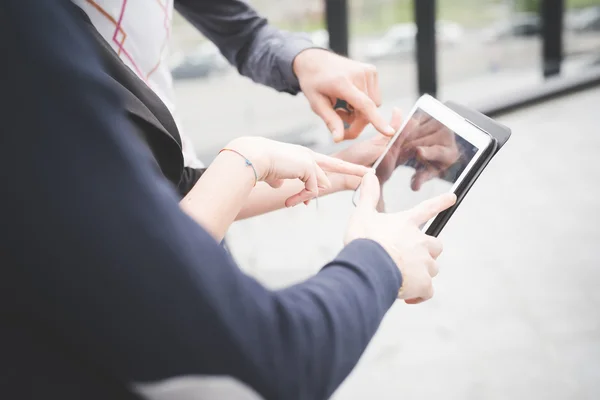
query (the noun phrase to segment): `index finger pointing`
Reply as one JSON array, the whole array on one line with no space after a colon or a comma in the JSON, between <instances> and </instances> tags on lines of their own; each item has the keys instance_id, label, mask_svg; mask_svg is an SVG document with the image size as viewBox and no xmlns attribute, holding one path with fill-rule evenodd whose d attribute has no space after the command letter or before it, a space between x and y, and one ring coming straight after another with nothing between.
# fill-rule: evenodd
<instances>
[{"instance_id":1,"label":"index finger pointing","mask_svg":"<svg viewBox=\"0 0 600 400\"><path fill-rule=\"evenodd\" d=\"M336 158L317 153L314 153L314 158L316 162L322 169L326 171L358 176L362 177L363 176L370 171L370 168L360 165L352 163Z\"/></svg>"},{"instance_id":2,"label":"index finger pointing","mask_svg":"<svg viewBox=\"0 0 600 400\"><path fill-rule=\"evenodd\" d=\"M453 193L447 193L424 201L410 210L408 211L410 219L418 225L420 226L436 216L436 215L454 205L456 201L456 195Z\"/></svg>"},{"instance_id":3,"label":"index finger pointing","mask_svg":"<svg viewBox=\"0 0 600 400\"><path fill-rule=\"evenodd\" d=\"M348 103L354 107L355 111L364 114L371 124L380 132L387 136L394 136L395 131L378 111L376 104L372 99L353 84L351 83L342 88L342 96Z\"/></svg>"}]
</instances>

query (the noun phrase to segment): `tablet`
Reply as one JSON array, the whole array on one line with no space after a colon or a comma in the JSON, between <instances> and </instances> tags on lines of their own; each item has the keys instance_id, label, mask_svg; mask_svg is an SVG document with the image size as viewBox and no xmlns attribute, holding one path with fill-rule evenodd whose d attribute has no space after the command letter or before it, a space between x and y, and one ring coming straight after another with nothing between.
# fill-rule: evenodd
<instances>
[{"instance_id":1,"label":"tablet","mask_svg":"<svg viewBox=\"0 0 600 400\"><path fill-rule=\"evenodd\" d=\"M382 186L382 195L378 211L391 212L398 212L410 209L425 200L446 192L454 192L460 200L495 150L495 138L452 109L427 94L419 99L402 125L373 166ZM436 236L447 221L440 214L430 220L421 227L426 233ZM358 199L360 186L354 196L354 204Z\"/></svg>"}]
</instances>

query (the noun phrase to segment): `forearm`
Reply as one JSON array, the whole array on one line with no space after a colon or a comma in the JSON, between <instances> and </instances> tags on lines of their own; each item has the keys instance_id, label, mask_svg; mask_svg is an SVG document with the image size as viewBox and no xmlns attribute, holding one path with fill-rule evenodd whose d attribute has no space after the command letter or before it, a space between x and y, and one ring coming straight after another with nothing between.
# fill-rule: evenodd
<instances>
[{"instance_id":1,"label":"forearm","mask_svg":"<svg viewBox=\"0 0 600 400\"><path fill-rule=\"evenodd\" d=\"M271 87L277 90L294 94L300 91L298 80L294 73L292 63L297 54L306 49L314 46L306 35L291 33L279 30L271 25L243 0L223 0L219 1L205 0L175 0L175 8L210 40L216 45L232 65L236 66L241 74L250 78L254 81Z\"/></svg>"},{"instance_id":2,"label":"forearm","mask_svg":"<svg viewBox=\"0 0 600 400\"><path fill-rule=\"evenodd\" d=\"M224 151L219 154L190 191L179 204L183 210L197 222L201 225L218 241L222 240L229 227L247 201L255 183L255 176L251 166L246 165L244 159L239 155L229 151Z\"/></svg>"}]
</instances>

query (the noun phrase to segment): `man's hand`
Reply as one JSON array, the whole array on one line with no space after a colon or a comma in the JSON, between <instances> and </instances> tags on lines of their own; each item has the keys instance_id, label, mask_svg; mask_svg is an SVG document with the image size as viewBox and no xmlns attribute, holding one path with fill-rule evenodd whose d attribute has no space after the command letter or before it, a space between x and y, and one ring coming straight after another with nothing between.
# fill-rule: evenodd
<instances>
[{"instance_id":1,"label":"man's hand","mask_svg":"<svg viewBox=\"0 0 600 400\"><path fill-rule=\"evenodd\" d=\"M377 179L374 174L370 173L363 178L359 202L350 220L345 239L346 244L356 239L364 238L376 241L386 250L397 265L401 272L404 281L397 297L411 304L419 303L430 299L433 295L432 278L436 276L438 271L436 260L442 251L442 244L440 240L424 234L419 227L426 222L455 203L456 199L454 194L448 193L424 202L409 211L393 214L380 214L376 210L380 194L380 187Z\"/></svg>"},{"instance_id":2,"label":"man's hand","mask_svg":"<svg viewBox=\"0 0 600 400\"><path fill-rule=\"evenodd\" d=\"M323 119L336 142L346 139L354 139L363 131L367 124L371 123L378 131L387 136L393 136L395 131L380 114L377 109L381 104L381 96L377 71L374 66L362 63L345 58L323 49L307 49L296 56L293 66L294 71L299 81L302 91L308 100L313 111ZM352 113L337 112L333 108L338 98L347 102L353 109ZM350 125L348 129L344 129L344 121Z\"/></svg>"}]
</instances>

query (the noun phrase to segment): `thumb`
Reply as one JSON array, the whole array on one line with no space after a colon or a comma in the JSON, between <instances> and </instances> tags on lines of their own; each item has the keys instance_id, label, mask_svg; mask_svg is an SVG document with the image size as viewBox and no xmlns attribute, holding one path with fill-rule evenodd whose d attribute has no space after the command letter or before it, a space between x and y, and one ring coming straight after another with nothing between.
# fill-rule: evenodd
<instances>
[{"instance_id":1,"label":"thumb","mask_svg":"<svg viewBox=\"0 0 600 400\"><path fill-rule=\"evenodd\" d=\"M326 96L317 95L309 100L312 110L324 121L331 133L335 142L343 141L344 135L344 124L342 119L335 111L330 101Z\"/></svg>"},{"instance_id":2,"label":"thumb","mask_svg":"<svg viewBox=\"0 0 600 400\"><path fill-rule=\"evenodd\" d=\"M375 210L377 205L379 201L381 191L379 181L375 174L372 171L363 177L362 182L360 188L360 195L358 203L357 208L368 210Z\"/></svg>"},{"instance_id":3,"label":"thumb","mask_svg":"<svg viewBox=\"0 0 600 400\"><path fill-rule=\"evenodd\" d=\"M457 199L455 193L446 193L436 197L426 200L408 211L411 219L416 225L422 225L441 212L447 209L455 204Z\"/></svg>"}]
</instances>

